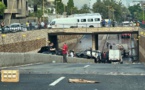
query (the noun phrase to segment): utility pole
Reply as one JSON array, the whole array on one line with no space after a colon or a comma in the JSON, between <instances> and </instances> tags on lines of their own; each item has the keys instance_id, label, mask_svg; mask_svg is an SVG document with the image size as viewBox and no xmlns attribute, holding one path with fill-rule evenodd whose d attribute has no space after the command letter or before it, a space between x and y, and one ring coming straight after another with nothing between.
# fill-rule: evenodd
<instances>
[{"instance_id":1,"label":"utility pole","mask_svg":"<svg viewBox=\"0 0 145 90\"><path fill-rule=\"evenodd\" d=\"M108 8L108 19L110 19L110 7L112 6L107 5L109 6L105 6Z\"/></svg>"},{"instance_id":2,"label":"utility pole","mask_svg":"<svg viewBox=\"0 0 145 90\"><path fill-rule=\"evenodd\" d=\"M44 21L44 0L43 1L43 23Z\"/></svg>"}]
</instances>

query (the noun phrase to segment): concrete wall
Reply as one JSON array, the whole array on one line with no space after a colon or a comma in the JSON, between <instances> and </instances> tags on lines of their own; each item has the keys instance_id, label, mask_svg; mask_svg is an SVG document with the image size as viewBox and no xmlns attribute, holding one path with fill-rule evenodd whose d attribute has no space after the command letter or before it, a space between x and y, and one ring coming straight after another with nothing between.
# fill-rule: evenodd
<instances>
[{"instance_id":1,"label":"concrete wall","mask_svg":"<svg viewBox=\"0 0 145 90\"><path fill-rule=\"evenodd\" d=\"M58 63L62 63L63 61L63 60L62 56L52 55L45 54L33 53L0 53L0 67L16 66L21 65L30 64L39 63L43 62L41 63L54 63L52 62ZM68 57L68 63L94 63L94 60L90 59L76 58L74 58Z\"/></svg>"},{"instance_id":2,"label":"concrete wall","mask_svg":"<svg viewBox=\"0 0 145 90\"><path fill-rule=\"evenodd\" d=\"M39 30L36 30L23 32L11 33L10 33L3 35L0 36L0 52L27 52L34 51L41 48L42 46L46 46L47 45L49 40L48 36L49 30L47 29L43 29ZM67 42L69 44L76 43L81 36L82 35L62 35L58 36L58 38L59 46L61 47L63 42Z\"/></svg>"},{"instance_id":3,"label":"concrete wall","mask_svg":"<svg viewBox=\"0 0 145 90\"><path fill-rule=\"evenodd\" d=\"M145 62L145 29L141 29L140 32L140 36L139 40L140 46L139 45L140 56L140 60L141 62Z\"/></svg>"}]
</instances>

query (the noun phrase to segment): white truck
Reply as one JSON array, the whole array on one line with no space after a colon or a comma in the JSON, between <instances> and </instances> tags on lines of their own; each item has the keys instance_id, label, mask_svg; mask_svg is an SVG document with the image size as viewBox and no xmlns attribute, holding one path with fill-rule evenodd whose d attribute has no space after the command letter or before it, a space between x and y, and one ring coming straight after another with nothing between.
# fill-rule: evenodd
<instances>
[{"instance_id":1,"label":"white truck","mask_svg":"<svg viewBox=\"0 0 145 90\"><path fill-rule=\"evenodd\" d=\"M122 59L122 55L120 50L109 50L109 61L112 62L118 62L123 63Z\"/></svg>"}]
</instances>

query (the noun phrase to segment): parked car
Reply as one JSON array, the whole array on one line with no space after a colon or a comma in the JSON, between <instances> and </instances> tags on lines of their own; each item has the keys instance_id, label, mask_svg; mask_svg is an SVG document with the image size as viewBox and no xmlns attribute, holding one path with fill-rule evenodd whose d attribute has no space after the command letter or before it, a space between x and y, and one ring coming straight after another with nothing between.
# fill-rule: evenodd
<instances>
[{"instance_id":1,"label":"parked car","mask_svg":"<svg viewBox=\"0 0 145 90\"><path fill-rule=\"evenodd\" d=\"M27 31L27 29L26 25L21 25L21 31L25 31L23 32Z\"/></svg>"},{"instance_id":2,"label":"parked car","mask_svg":"<svg viewBox=\"0 0 145 90\"><path fill-rule=\"evenodd\" d=\"M4 33L10 33L10 26L5 26L4 29Z\"/></svg>"},{"instance_id":3,"label":"parked car","mask_svg":"<svg viewBox=\"0 0 145 90\"><path fill-rule=\"evenodd\" d=\"M38 29L38 24L35 22L31 22L32 26L31 29L34 30L34 29Z\"/></svg>"},{"instance_id":4,"label":"parked car","mask_svg":"<svg viewBox=\"0 0 145 90\"><path fill-rule=\"evenodd\" d=\"M13 32L17 32L22 30L21 24L19 23L12 23L10 26L10 31Z\"/></svg>"},{"instance_id":5,"label":"parked car","mask_svg":"<svg viewBox=\"0 0 145 90\"><path fill-rule=\"evenodd\" d=\"M84 50L86 51L80 51L75 53L75 56L81 58L89 58L86 54L86 52L89 50Z\"/></svg>"}]
</instances>

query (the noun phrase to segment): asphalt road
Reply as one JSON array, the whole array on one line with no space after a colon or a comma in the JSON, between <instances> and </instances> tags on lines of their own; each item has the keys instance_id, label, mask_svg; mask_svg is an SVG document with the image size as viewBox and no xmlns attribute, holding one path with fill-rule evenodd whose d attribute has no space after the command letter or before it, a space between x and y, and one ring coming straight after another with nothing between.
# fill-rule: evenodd
<instances>
[{"instance_id":1,"label":"asphalt road","mask_svg":"<svg viewBox=\"0 0 145 90\"><path fill-rule=\"evenodd\" d=\"M20 70L20 81L17 83L4 83L0 82L0 90L145 90L145 67L144 65L139 63L137 64L70 64L56 63L53 63L49 64L42 64L26 66L14 67L4 68L7 69L11 69ZM87 83L82 84L78 83L69 83L67 80L71 78L73 79L75 78L79 79L83 79L99 81L100 83L89 84Z\"/></svg>"},{"instance_id":2,"label":"asphalt road","mask_svg":"<svg viewBox=\"0 0 145 90\"><path fill-rule=\"evenodd\" d=\"M24 74L26 75L21 75L20 82L18 83L0 83L0 89L3 90L145 90L145 82L144 76L120 76L102 75L83 75L77 74L73 75L57 74L58 75L50 74L41 75L39 74L35 75L31 74L30 75ZM74 83L69 83L68 80L70 78L75 78L99 81L100 83L91 84L85 83L86 84ZM60 77L65 77L60 82L55 85L51 85L52 83Z\"/></svg>"},{"instance_id":3,"label":"asphalt road","mask_svg":"<svg viewBox=\"0 0 145 90\"><path fill-rule=\"evenodd\" d=\"M84 64L80 63L66 63L68 64L60 63L42 63L29 65L13 67L0 68L0 69L5 70L3 69L14 70L19 70L20 72L20 81L17 83L8 83L0 82L0 90L145 90L145 65L140 63L133 63L127 62L123 64L114 63L110 64L105 64L101 63L93 64L88 63ZM69 83L67 80L71 78L83 79L99 81L101 83L90 84L86 83L82 84L78 83ZM81 51L87 47L91 46L91 42L89 40L92 38L89 36L85 36L82 40L82 42L78 44L78 50L80 47ZM117 40L116 35L110 35L108 41L112 43L127 43L130 45L131 42L127 40L120 40L122 39ZM98 36L100 41L102 36Z\"/></svg>"}]
</instances>

